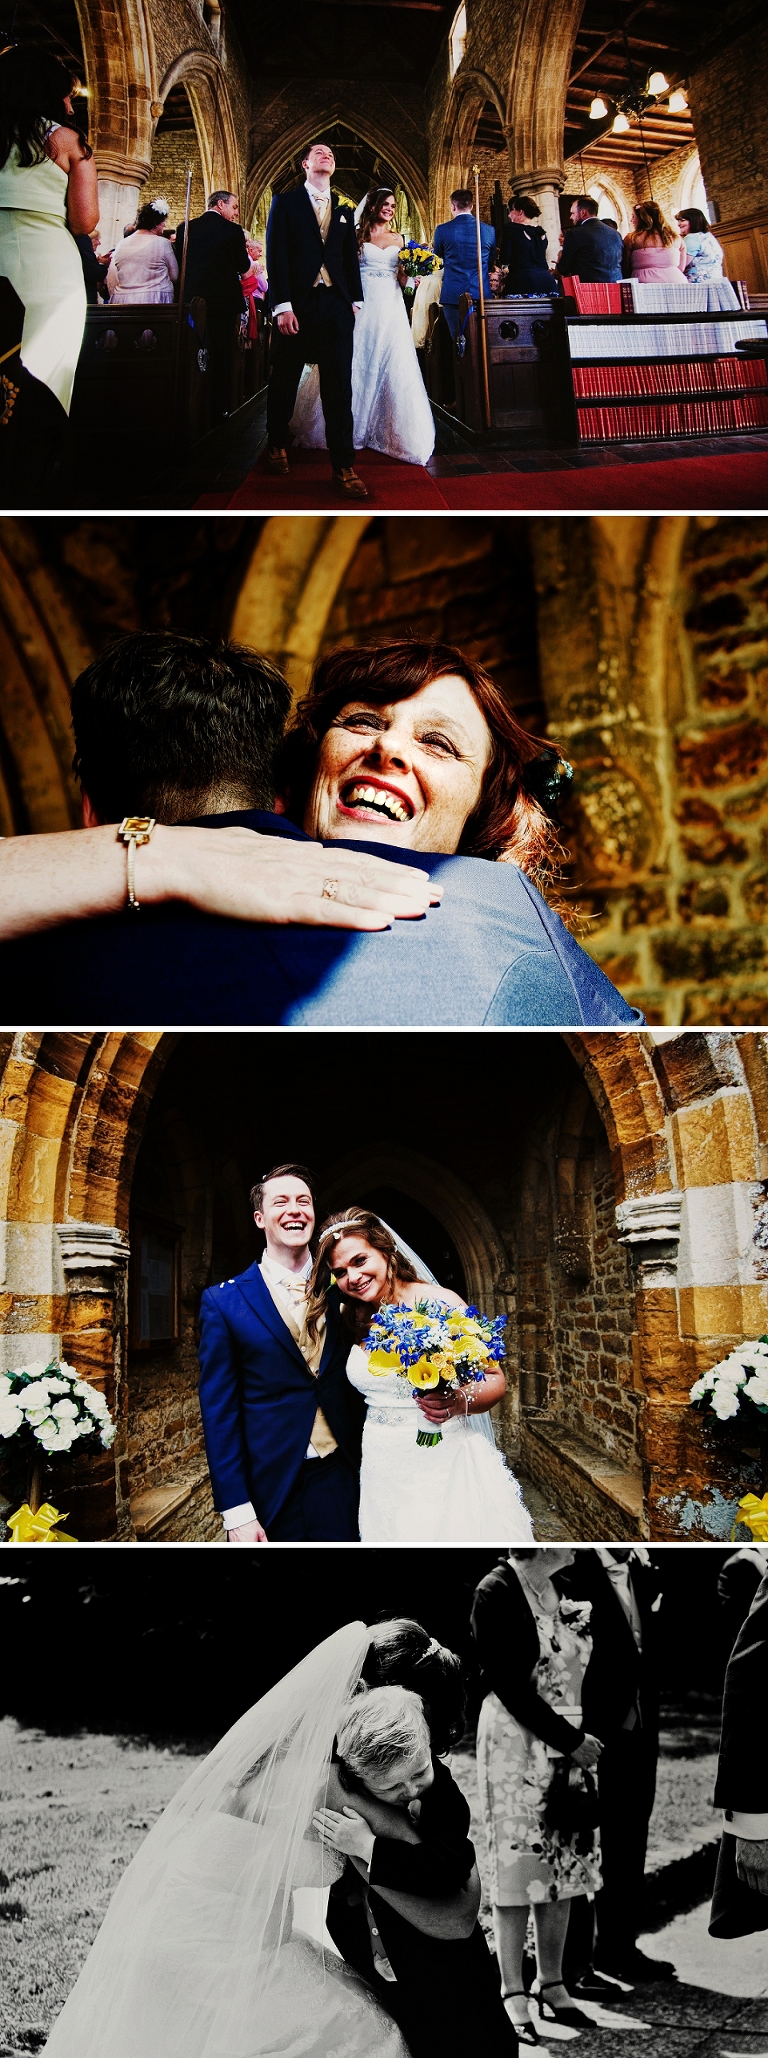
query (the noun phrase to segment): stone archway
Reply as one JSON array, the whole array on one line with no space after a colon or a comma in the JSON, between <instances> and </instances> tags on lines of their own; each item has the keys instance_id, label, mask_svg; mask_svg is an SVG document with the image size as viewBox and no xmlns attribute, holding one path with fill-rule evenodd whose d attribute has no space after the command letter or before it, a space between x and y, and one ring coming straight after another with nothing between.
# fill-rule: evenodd
<instances>
[{"instance_id":1,"label":"stone archway","mask_svg":"<svg viewBox=\"0 0 768 2058\"><path fill-rule=\"evenodd\" d=\"M172 61L159 85L152 112L156 121L160 118L164 104L173 89L183 85L191 107L202 171L206 202L211 191L226 189L237 194L242 202L239 156L234 116L227 82L222 65L212 52L191 48Z\"/></svg>"},{"instance_id":2,"label":"stone archway","mask_svg":"<svg viewBox=\"0 0 768 2058\"><path fill-rule=\"evenodd\" d=\"M322 135L323 130L341 122L373 150L385 158L415 206L425 231L429 223L429 196L425 170L415 154L416 136L413 149L369 108L351 110L342 96L328 100L318 101L308 118L306 110L296 111L286 106L281 123L275 126L271 140L249 167L246 204L249 221L256 214L261 196L267 187L273 187L281 174L307 143L308 137Z\"/></svg>"},{"instance_id":3,"label":"stone archway","mask_svg":"<svg viewBox=\"0 0 768 2058\"><path fill-rule=\"evenodd\" d=\"M495 1224L475 1195L462 1179L422 1154L394 1146L354 1152L337 1164L324 1189L323 1199L329 1210L347 1204L362 1180L367 1188L392 1185L425 1207L443 1225L454 1244L462 1264L470 1300L486 1310L505 1312L504 1295L509 1285L509 1257ZM495 1307L500 1294L503 1305Z\"/></svg>"},{"instance_id":4,"label":"stone archway","mask_svg":"<svg viewBox=\"0 0 768 2058\"><path fill-rule=\"evenodd\" d=\"M472 184L471 169L474 138L485 104L491 102L504 128L506 123L506 105L503 90L489 72L463 62L452 80L440 134L435 149L432 183L434 224L449 219L451 190Z\"/></svg>"}]
</instances>

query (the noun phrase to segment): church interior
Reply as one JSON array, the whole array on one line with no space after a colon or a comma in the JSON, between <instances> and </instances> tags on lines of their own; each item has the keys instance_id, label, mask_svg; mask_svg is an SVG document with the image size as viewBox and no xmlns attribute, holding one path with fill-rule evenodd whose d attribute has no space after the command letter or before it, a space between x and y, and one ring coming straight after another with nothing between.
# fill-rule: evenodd
<instances>
[{"instance_id":1,"label":"church interior","mask_svg":"<svg viewBox=\"0 0 768 2058\"><path fill-rule=\"evenodd\" d=\"M766 953L768 760L768 520L764 517L316 517L207 517L5 518L0 525L0 834L26 834L78 825L80 796L71 770L70 687L82 668L118 634L140 628L227 634L272 656L300 698L317 656L330 647L412 634L457 645L489 668L523 724L552 739L574 768L572 795L562 814L563 900L580 941L652 1027L759 1026L767 1019L768 957Z\"/></svg>"},{"instance_id":2,"label":"church interior","mask_svg":"<svg viewBox=\"0 0 768 2058\"><path fill-rule=\"evenodd\" d=\"M536 207L553 266L573 201L584 195L626 236L635 205L652 197L668 220L693 207L709 222L723 252L724 278L738 283L739 305L756 316L743 333L765 338L768 303L768 191L766 119L768 40L764 9L750 0L623 0L609 15L593 0L406 0L295 0L283 11L253 0L46 0L17 0L14 35L47 40L75 63L83 86L76 110L93 143L99 175L101 248L110 251L153 195L164 195L172 224L183 219L188 175L192 218L203 212L212 189L232 190L248 234L262 246L271 200L302 181L302 157L311 138L327 138L336 156L335 193L356 204L371 184L393 188L396 225L408 239L429 243L455 189L476 183L479 215L501 242L511 197L525 195ZM535 304L533 329L488 312L490 383L485 410L480 329L470 323L466 355L459 361L440 319L424 332L419 359L436 421L436 451L426 467L371 465L368 490L378 508L453 509L764 505L768 415L758 393L721 433L679 408L686 432L671 431L672 411L645 433L638 414L620 436L611 422L594 441L595 422L575 405L558 324L572 299ZM230 411L221 426L206 430L205 400L193 395L196 344L180 324L179 336L116 328L108 309L91 307L73 404L73 461L80 505L100 507L320 508L325 500L313 451L289 487L263 468L268 341L264 315L235 363Z\"/></svg>"}]
</instances>

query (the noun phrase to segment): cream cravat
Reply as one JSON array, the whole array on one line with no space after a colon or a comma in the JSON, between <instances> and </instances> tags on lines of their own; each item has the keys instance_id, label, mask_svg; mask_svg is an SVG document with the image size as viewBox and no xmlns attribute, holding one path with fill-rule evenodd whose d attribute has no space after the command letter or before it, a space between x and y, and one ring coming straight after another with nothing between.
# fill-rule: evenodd
<instances>
[{"instance_id":1,"label":"cream cravat","mask_svg":"<svg viewBox=\"0 0 768 2058\"><path fill-rule=\"evenodd\" d=\"M332 198L330 194L326 195L319 194L307 184L306 189L317 220L323 242L326 243L330 227L332 212ZM314 282L315 287L321 284L327 287L331 287L333 282L324 264L320 270Z\"/></svg>"}]
</instances>

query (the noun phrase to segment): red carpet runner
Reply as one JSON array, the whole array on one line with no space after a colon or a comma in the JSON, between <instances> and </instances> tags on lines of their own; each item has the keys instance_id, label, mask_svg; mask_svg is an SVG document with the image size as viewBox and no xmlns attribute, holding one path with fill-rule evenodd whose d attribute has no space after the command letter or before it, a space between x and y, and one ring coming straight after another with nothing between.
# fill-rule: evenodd
<instances>
[{"instance_id":1,"label":"red carpet runner","mask_svg":"<svg viewBox=\"0 0 768 2058\"><path fill-rule=\"evenodd\" d=\"M255 510L268 513L327 510L361 512L367 507L395 512L444 511L447 504L438 485L422 467L412 466L368 450L356 453L355 465L367 487L370 499L365 503L348 501L334 489L328 456L324 451L302 450L292 454L290 477L274 476L260 460L233 492L221 494L209 493L199 499L196 507L210 509Z\"/></svg>"},{"instance_id":2,"label":"red carpet runner","mask_svg":"<svg viewBox=\"0 0 768 2058\"><path fill-rule=\"evenodd\" d=\"M452 473L434 480L427 471L366 450L357 454L356 463L371 496L366 503L347 502L334 491L326 452L302 451L294 454L289 478L274 477L260 461L236 489L202 496L195 505L202 509L252 510L267 513L298 511L385 510L393 512L492 511L545 512L563 510L703 510L715 512L768 508L768 454L762 452L725 454L537 472Z\"/></svg>"}]
</instances>

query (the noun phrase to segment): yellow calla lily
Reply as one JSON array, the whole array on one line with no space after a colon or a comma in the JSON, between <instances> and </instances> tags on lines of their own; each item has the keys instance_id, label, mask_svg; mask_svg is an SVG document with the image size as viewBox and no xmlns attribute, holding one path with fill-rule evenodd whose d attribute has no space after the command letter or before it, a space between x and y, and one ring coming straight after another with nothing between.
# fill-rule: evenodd
<instances>
[{"instance_id":1,"label":"yellow calla lily","mask_svg":"<svg viewBox=\"0 0 768 2058\"><path fill-rule=\"evenodd\" d=\"M392 1372L397 1372L400 1368L400 1360L396 1353L386 1351L382 1349L376 1349L368 1356L368 1366L371 1372L378 1376L383 1376Z\"/></svg>"},{"instance_id":2,"label":"yellow calla lily","mask_svg":"<svg viewBox=\"0 0 768 2058\"><path fill-rule=\"evenodd\" d=\"M416 1363L408 1368L407 1376L410 1383L421 1390L427 1390L435 1387L439 1384L440 1372L436 1361L422 1356Z\"/></svg>"}]
</instances>

